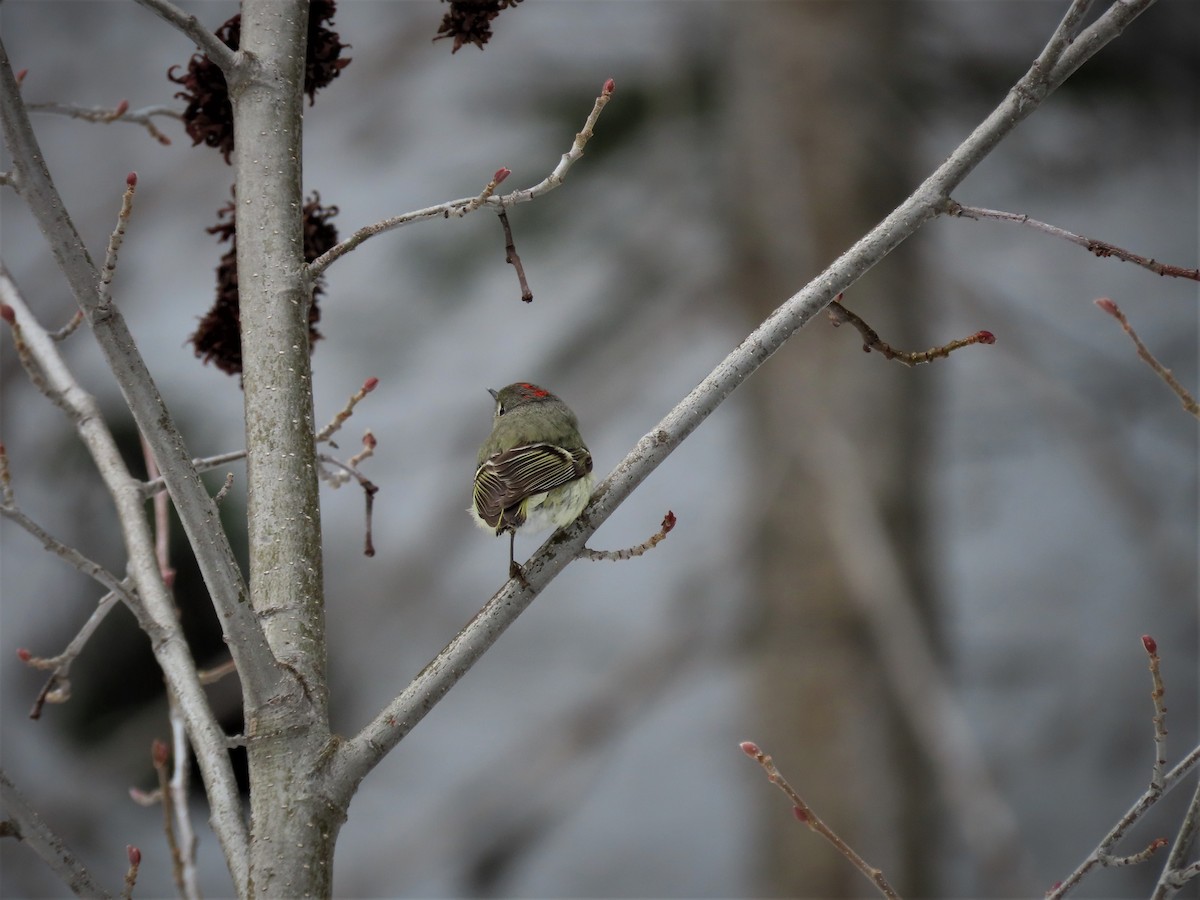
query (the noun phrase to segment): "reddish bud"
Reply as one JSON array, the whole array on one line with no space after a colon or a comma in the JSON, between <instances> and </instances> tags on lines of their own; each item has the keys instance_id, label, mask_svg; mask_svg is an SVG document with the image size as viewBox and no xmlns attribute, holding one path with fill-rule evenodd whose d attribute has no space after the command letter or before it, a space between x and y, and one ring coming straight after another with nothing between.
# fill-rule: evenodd
<instances>
[{"instance_id":1,"label":"reddish bud","mask_svg":"<svg viewBox=\"0 0 1200 900\"><path fill-rule=\"evenodd\" d=\"M25 68L18 71L15 75L15 79L19 87L23 81L28 73L29 69Z\"/></svg>"},{"instance_id":2,"label":"reddish bud","mask_svg":"<svg viewBox=\"0 0 1200 900\"><path fill-rule=\"evenodd\" d=\"M977 331L976 337L977 343L990 345L995 343L996 341L994 334L986 330Z\"/></svg>"},{"instance_id":3,"label":"reddish bud","mask_svg":"<svg viewBox=\"0 0 1200 900\"><path fill-rule=\"evenodd\" d=\"M1059 890L1061 888L1062 884L1061 880L1053 883L1048 893Z\"/></svg>"},{"instance_id":4,"label":"reddish bud","mask_svg":"<svg viewBox=\"0 0 1200 900\"><path fill-rule=\"evenodd\" d=\"M114 110L114 117L119 117L129 110L129 103L127 99L122 99Z\"/></svg>"},{"instance_id":5,"label":"reddish bud","mask_svg":"<svg viewBox=\"0 0 1200 900\"><path fill-rule=\"evenodd\" d=\"M16 321L15 312L12 307L7 304L0 304L0 318L10 325L14 325Z\"/></svg>"},{"instance_id":6,"label":"reddish bud","mask_svg":"<svg viewBox=\"0 0 1200 900\"><path fill-rule=\"evenodd\" d=\"M136 187L138 179L137 172L130 172L127 176L127 185L131 188Z\"/></svg>"},{"instance_id":7,"label":"reddish bud","mask_svg":"<svg viewBox=\"0 0 1200 900\"><path fill-rule=\"evenodd\" d=\"M373 433L368 429L364 434L362 440L363 446L368 448L373 449L377 446L377 440Z\"/></svg>"},{"instance_id":8,"label":"reddish bud","mask_svg":"<svg viewBox=\"0 0 1200 900\"><path fill-rule=\"evenodd\" d=\"M663 534L669 533L674 527L677 521L677 519L673 511L668 510L668 511L663 520L661 530Z\"/></svg>"},{"instance_id":9,"label":"reddish bud","mask_svg":"<svg viewBox=\"0 0 1200 900\"><path fill-rule=\"evenodd\" d=\"M1119 309L1116 303L1109 298L1099 298L1094 301L1095 305L1108 314L1115 316L1119 315Z\"/></svg>"},{"instance_id":10,"label":"reddish bud","mask_svg":"<svg viewBox=\"0 0 1200 900\"><path fill-rule=\"evenodd\" d=\"M1152 841L1148 849L1152 852L1163 847L1168 845L1169 841L1163 837L1159 837Z\"/></svg>"},{"instance_id":11,"label":"reddish bud","mask_svg":"<svg viewBox=\"0 0 1200 900\"><path fill-rule=\"evenodd\" d=\"M498 185L502 182L511 174L511 170L505 167L502 167L496 171L493 177L493 182Z\"/></svg>"},{"instance_id":12,"label":"reddish bud","mask_svg":"<svg viewBox=\"0 0 1200 900\"><path fill-rule=\"evenodd\" d=\"M377 387L379 380L377 377L370 377L364 381L362 389L363 393L368 393L372 391Z\"/></svg>"},{"instance_id":13,"label":"reddish bud","mask_svg":"<svg viewBox=\"0 0 1200 900\"><path fill-rule=\"evenodd\" d=\"M1142 642L1147 653L1152 655L1157 652L1157 645L1155 640L1148 634L1141 637Z\"/></svg>"},{"instance_id":14,"label":"reddish bud","mask_svg":"<svg viewBox=\"0 0 1200 900\"><path fill-rule=\"evenodd\" d=\"M754 743L750 741L744 741L739 744L741 750L748 755L756 757L761 754L759 747Z\"/></svg>"},{"instance_id":15,"label":"reddish bud","mask_svg":"<svg viewBox=\"0 0 1200 900\"><path fill-rule=\"evenodd\" d=\"M805 810L798 806L793 806L793 814L798 821L803 822L809 822L809 817Z\"/></svg>"},{"instance_id":16,"label":"reddish bud","mask_svg":"<svg viewBox=\"0 0 1200 900\"><path fill-rule=\"evenodd\" d=\"M607 96L612 94L615 89L615 82L612 78L608 78L604 84L602 89L602 93Z\"/></svg>"},{"instance_id":17,"label":"reddish bud","mask_svg":"<svg viewBox=\"0 0 1200 900\"><path fill-rule=\"evenodd\" d=\"M130 865L136 867L140 865L141 861L141 854L140 849L133 845L127 845L127 852Z\"/></svg>"},{"instance_id":18,"label":"reddish bud","mask_svg":"<svg viewBox=\"0 0 1200 900\"><path fill-rule=\"evenodd\" d=\"M31 652L25 648L18 648L16 652L19 659L23 662L28 663L32 658Z\"/></svg>"},{"instance_id":19,"label":"reddish bud","mask_svg":"<svg viewBox=\"0 0 1200 900\"><path fill-rule=\"evenodd\" d=\"M166 766L169 758L169 747L163 740L155 738L152 743L152 758L153 764L157 769Z\"/></svg>"}]
</instances>

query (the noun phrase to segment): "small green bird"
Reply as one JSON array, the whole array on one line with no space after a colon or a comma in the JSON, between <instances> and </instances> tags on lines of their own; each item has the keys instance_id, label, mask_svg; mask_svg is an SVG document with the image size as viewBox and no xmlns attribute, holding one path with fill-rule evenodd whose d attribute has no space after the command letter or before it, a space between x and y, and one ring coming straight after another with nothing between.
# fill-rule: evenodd
<instances>
[{"instance_id":1,"label":"small green bird","mask_svg":"<svg viewBox=\"0 0 1200 900\"><path fill-rule=\"evenodd\" d=\"M534 384L519 381L497 391L488 389L496 402L493 427L479 451L474 481L472 506L468 510L479 526L498 536L507 530L510 534L510 577L525 578L514 557L515 532L529 533L566 526L579 516L591 496L593 459L580 434L576 415L557 396Z\"/></svg>"}]
</instances>

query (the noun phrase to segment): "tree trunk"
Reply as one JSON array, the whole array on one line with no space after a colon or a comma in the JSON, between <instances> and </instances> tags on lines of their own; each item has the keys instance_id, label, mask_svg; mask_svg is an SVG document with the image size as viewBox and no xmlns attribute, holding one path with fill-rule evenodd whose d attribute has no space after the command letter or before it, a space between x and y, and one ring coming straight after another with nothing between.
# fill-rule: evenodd
<instances>
[{"instance_id":1,"label":"tree trunk","mask_svg":"<svg viewBox=\"0 0 1200 900\"><path fill-rule=\"evenodd\" d=\"M894 543L920 596L924 580L919 436L923 402L918 374L861 352L859 335L847 327L835 332L821 316L751 381L752 428L759 450L761 524L753 542L761 627L759 682L755 685L761 743L815 811L906 893L926 896L934 887L919 845L935 846L924 764L907 740L835 550L821 485L828 479L860 479L881 502ZM738 38L755 50L734 57L757 62L733 75L735 101L745 117L734 123L740 204L732 220L739 264L734 281L756 322L891 210L915 183L905 149L913 143L897 105L896 54L903 50L904 7L893 4L804 3L740 6ZM772 896L860 896L867 888L860 875L824 841L794 828L773 794L763 796L763 889ZM895 346L911 348L920 314L916 255L903 247L856 285L844 301ZM814 429L835 429L858 449L866 465L860 472L814 452Z\"/></svg>"}]
</instances>

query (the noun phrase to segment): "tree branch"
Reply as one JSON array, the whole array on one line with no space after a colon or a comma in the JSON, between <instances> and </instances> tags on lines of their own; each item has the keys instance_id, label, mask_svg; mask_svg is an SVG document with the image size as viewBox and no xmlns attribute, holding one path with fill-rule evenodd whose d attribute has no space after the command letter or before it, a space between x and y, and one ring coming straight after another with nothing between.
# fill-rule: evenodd
<instances>
[{"instance_id":1,"label":"tree branch","mask_svg":"<svg viewBox=\"0 0 1200 900\"><path fill-rule=\"evenodd\" d=\"M135 421L151 447L166 482L239 670L247 710L263 704L279 690L280 672L271 660L254 652L264 644L262 628L245 601L247 590L214 502L191 463L190 455L117 306L100 303L97 271L54 186L19 96L4 46L0 40L0 106L8 147L21 182L21 191L89 323ZM45 350L53 355L68 386L74 384L52 345ZM22 319L27 329L34 320L28 314Z\"/></svg>"},{"instance_id":2,"label":"tree branch","mask_svg":"<svg viewBox=\"0 0 1200 900\"><path fill-rule=\"evenodd\" d=\"M481 196L462 198L406 213L363 227L319 257L308 264L309 277L314 280L333 262L371 237L407 225L432 218L460 217L485 205L499 210L530 201L558 187L564 180L568 171L583 154L584 147L593 134L592 129L616 87L610 78L604 85L581 131L576 136L571 148L563 155L555 168L545 179L527 189L519 190L498 198L486 189ZM498 170L493 181L497 185L502 179Z\"/></svg>"},{"instance_id":3,"label":"tree branch","mask_svg":"<svg viewBox=\"0 0 1200 900\"><path fill-rule=\"evenodd\" d=\"M104 889L59 836L51 830L16 788L4 771L0 769L0 799L6 811L10 835L26 843L67 885L77 896L106 897L112 896Z\"/></svg>"},{"instance_id":4,"label":"tree branch","mask_svg":"<svg viewBox=\"0 0 1200 900\"><path fill-rule=\"evenodd\" d=\"M1114 0L1114 6L1087 30L1087 52L1081 54L1079 41L1070 44L1068 34L1086 10L1091 0L1077 0L1037 61L995 109L904 202L806 286L781 305L637 443L595 491L588 507L575 522L553 534L524 566L527 585L510 579L401 694L338 751L332 771L336 789L348 799L372 767L416 725L532 602L536 595L579 554L588 538L642 482L737 388L797 331L854 282L933 217L950 212L950 194L991 151L1067 77L1059 71L1068 53L1071 72L1113 38L1155 0Z\"/></svg>"},{"instance_id":5,"label":"tree branch","mask_svg":"<svg viewBox=\"0 0 1200 900\"><path fill-rule=\"evenodd\" d=\"M168 22L188 37L192 39L199 49L208 56L210 60L218 66L226 76L227 80L231 80L231 75L239 60L241 54L232 50L219 39L214 32L205 26L193 15L186 14L167 0L134 0L139 4Z\"/></svg>"}]
</instances>

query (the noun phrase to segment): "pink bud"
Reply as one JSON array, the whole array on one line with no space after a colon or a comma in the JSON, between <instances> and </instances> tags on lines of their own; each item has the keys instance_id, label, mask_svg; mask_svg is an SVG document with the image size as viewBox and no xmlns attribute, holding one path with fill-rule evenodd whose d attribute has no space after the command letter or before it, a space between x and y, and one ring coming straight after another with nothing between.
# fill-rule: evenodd
<instances>
[{"instance_id":1,"label":"pink bud","mask_svg":"<svg viewBox=\"0 0 1200 900\"><path fill-rule=\"evenodd\" d=\"M977 332L976 337L978 343L991 345L995 343L996 341L994 334L989 331L983 330Z\"/></svg>"},{"instance_id":2,"label":"pink bud","mask_svg":"<svg viewBox=\"0 0 1200 900\"><path fill-rule=\"evenodd\" d=\"M18 85L22 83L29 71L27 68L23 68L15 74L15 79Z\"/></svg>"},{"instance_id":3,"label":"pink bud","mask_svg":"<svg viewBox=\"0 0 1200 900\"><path fill-rule=\"evenodd\" d=\"M152 743L152 757L153 765L157 768L163 767L167 764L169 757L169 747L163 740L155 738Z\"/></svg>"},{"instance_id":4,"label":"pink bud","mask_svg":"<svg viewBox=\"0 0 1200 900\"><path fill-rule=\"evenodd\" d=\"M605 96L611 95L615 89L615 83L613 79L609 77L603 85L602 92Z\"/></svg>"},{"instance_id":5,"label":"pink bud","mask_svg":"<svg viewBox=\"0 0 1200 900\"><path fill-rule=\"evenodd\" d=\"M1108 298L1097 298L1094 302L1101 310L1111 315L1115 316L1119 315L1119 309L1115 302Z\"/></svg>"},{"instance_id":6,"label":"pink bud","mask_svg":"<svg viewBox=\"0 0 1200 900\"><path fill-rule=\"evenodd\" d=\"M28 663L32 658L31 652L25 648L18 648L16 652L19 659L23 662Z\"/></svg>"},{"instance_id":7,"label":"pink bud","mask_svg":"<svg viewBox=\"0 0 1200 900\"><path fill-rule=\"evenodd\" d=\"M761 754L759 747L754 743L750 741L744 741L739 744L741 750L748 755L756 757Z\"/></svg>"},{"instance_id":8,"label":"pink bud","mask_svg":"<svg viewBox=\"0 0 1200 900\"><path fill-rule=\"evenodd\" d=\"M511 174L511 170L505 167L502 167L496 171L493 177L493 182L497 185L502 182Z\"/></svg>"},{"instance_id":9,"label":"pink bud","mask_svg":"<svg viewBox=\"0 0 1200 900\"><path fill-rule=\"evenodd\" d=\"M362 441L364 447L374 449L377 445L377 440L373 433L369 430L364 433Z\"/></svg>"},{"instance_id":10,"label":"pink bud","mask_svg":"<svg viewBox=\"0 0 1200 900\"><path fill-rule=\"evenodd\" d=\"M798 806L794 806L792 810L796 819L801 822L808 822L808 816L804 809Z\"/></svg>"},{"instance_id":11,"label":"pink bud","mask_svg":"<svg viewBox=\"0 0 1200 900\"><path fill-rule=\"evenodd\" d=\"M15 312L12 307L7 304L0 304L0 318L1 318L10 325L14 325L16 320L15 316Z\"/></svg>"},{"instance_id":12,"label":"pink bud","mask_svg":"<svg viewBox=\"0 0 1200 900\"><path fill-rule=\"evenodd\" d=\"M119 103L114 111L114 116L119 117L129 110L129 103L127 99L122 99Z\"/></svg>"},{"instance_id":13,"label":"pink bud","mask_svg":"<svg viewBox=\"0 0 1200 900\"><path fill-rule=\"evenodd\" d=\"M372 391L377 387L379 380L377 377L371 377L366 379L361 390L365 393L368 393Z\"/></svg>"},{"instance_id":14,"label":"pink bud","mask_svg":"<svg viewBox=\"0 0 1200 900\"><path fill-rule=\"evenodd\" d=\"M1142 642L1147 653L1154 655L1157 651L1157 645L1155 640L1148 634L1141 637Z\"/></svg>"},{"instance_id":15,"label":"pink bud","mask_svg":"<svg viewBox=\"0 0 1200 900\"><path fill-rule=\"evenodd\" d=\"M677 519L673 511L669 510L663 520L661 529L664 534L669 532L676 526Z\"/></svg>"},{"instance_id":16,"label":"pink bud","mask_svg":"<svg viewBox=\"0 0 1200 900\"><path fill-rule=\"evenodd\" d=\"M130 172L127 176L127 185L132 188L136 186L138 178L136 172Z\"/></svg>"},{"instance_id":17,"label":"pink bud","mask_svg":"<svg viewBox=\"0 0 1200 900\"><path fill-rule=\"evenodd\" d=\"M140 865L141 859L141 854L140 849L133 845L127 845L127 852L130 865L136 867Z\"/></svg>"}]
</instances>

